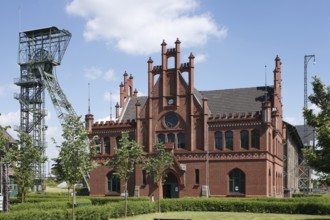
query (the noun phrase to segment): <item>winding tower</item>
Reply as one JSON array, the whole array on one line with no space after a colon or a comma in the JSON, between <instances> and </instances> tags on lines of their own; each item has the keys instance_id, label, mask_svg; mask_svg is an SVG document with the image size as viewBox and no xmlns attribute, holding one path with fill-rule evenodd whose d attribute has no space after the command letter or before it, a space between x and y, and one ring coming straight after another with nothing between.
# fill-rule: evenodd
<instances>
[{"instance_id":1,"label":"winding tower","mask_svg":"<svg viewBox=\"0 0 330 220\"><path fill-rule=\"evenodd\" d=\"M24 132L31 135L34 143L35 147L41 148L44 154L46 149L45 134L47 127L45 124L45 118L47 114L45 107L45 89L47 89L61 124L63 123L66 116L70 114L76 114L61 88L57 79L56 74L55 67L60 64L65 52L71 37L71 33L66 30L61 30L54 26L50 27L21 32L19 34L18 63L20 66L20 78L15 80L15 84L20 87L20 93L14 95L20 104L20 125L16 130ZM34 182L35 190L42 191L42 184L45 177L45 164L35 164L34 168L35 170Z\"/></svg>"}]
</instances>

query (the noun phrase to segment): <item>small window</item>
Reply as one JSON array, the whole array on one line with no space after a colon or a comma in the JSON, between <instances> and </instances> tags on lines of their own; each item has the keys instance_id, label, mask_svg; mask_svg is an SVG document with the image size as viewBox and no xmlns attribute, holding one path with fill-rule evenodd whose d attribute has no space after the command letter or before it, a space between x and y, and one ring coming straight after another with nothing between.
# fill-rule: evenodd
<instances>
[{"instance_id":1,"label":"small window","mask_svg":"<svg viewBox=\"0 0 330 220\"><path fill-rule=\"evenodd\" d=\"M147 183L147 177L146 170L142 170L142 179L143 185L146 185Z\"/></svg>"},{"instance_id":2,"label":"small window","mask_svg":"<svg viewBox=\"0 0 330 220\"><path fill-rule=\"evenodd\" d=\"M102 153L101 148L102 150L102 140L103 139L99 138L96 140L96 144L97 148L96 146L96 152L97 154L101 154Z\"/></svg>"},{"instance_id":3,"label":"small window","mask_svg":"<svg viewBox=\"0 0 330 220\"><path fill-rule=\"evenodd\" d=\"M195 169L195 185L199 185L199 180L200 178L199 173L199 169Z\"/></svg>"},{"instance_id":4,"label":"small window","mask_svg":"<svg viewBox=\"0 0 330 220\"><path fill-rule=\"evenodd\" d=\"M259 130L256 129L252 131L252 147L258 149L260 149L260 134Z\"/></svg>"},{"instance_id":5,"label":"small window","mask_svg":"<svg viewBox=\"0 0 330 220\"><path fill-rule=\"evenodd\" d=\"M119 137L116 137L116 146L118 150L120 148L120 144L121 136L117 136Z\"/></svg>"},{"instance_id":6,"label":"small window","mask_svg":"<svg viewBox=\"0 0 330 220\"><path fill-rule=\"evenodd\" d=\"M105 150L105 154L110 154L110 138L109 137L105 137L104 140Z\"/></svg>"},{"instance_id":7,"label":"small window","mask_svg":"<svg viewBox=\"0 0 330 220\"><path fill-rule=\"evenodd\" d=\"M107 177L108 179L108 192L115 192L120 193L120 179L117 177L112 173L110 173L110 175L109 173Z\"/></svg>"},{"instance_id":8,"label":"small window","mask_svg":"<svg viewBox=\"0 0 330 220\"><path fill-rule=\"evenodd\" d=\"M214 137L215 135L215 148L219 150L222 150L222 132L218 131L216 131Z\"/></svg>"},{"instance_id":9,"label":"small window","mask_svg":"<svg viewBox=\"0 0 330 220\"><path fill-rule=\"evenodd\" d=\"M165 135L163 134L158 134L158 143L160 143L164 144L165 142Z\"/></svg>"},{"instance_id":10,"label":"small window","mask_svg":"<svg viewBox=\"0 0 330 220\"><path fill-rule=\"evenodd\" d=\"M226 131L225 135L226 143L226 148L230 150L233 150L233 132L231 131Z\"/></svg>"},{"instance_id":11,"label":"small window","mask_svg":"<svg viewBox=\"0 0 330 220\"><path fill-rule=\"evenodd\" d=\"M175 135L172 133L171 133L167 135L168 141L168 143L175 143Z\"/></svg>"},{"instance_id":12,"label":"small window","mask_svg":"<svg viewBox=\"0 0 330 220\"><path fill-rule=\"evenodd\" d=\"M178 135L178 148L185 148L185 137L184 133L178 133L177 137Z\"/></svg>"},{"instance_id":13,"label":"small window","mask_svg":"<svg viewBox=\"0 0 330 220\"><path fill-rule=\"evenodd\" d=\"M249 132L245 130L244 130L240 132L241 144L241 148L248 150L249 146Z\"/></svg>"}]
</instances>

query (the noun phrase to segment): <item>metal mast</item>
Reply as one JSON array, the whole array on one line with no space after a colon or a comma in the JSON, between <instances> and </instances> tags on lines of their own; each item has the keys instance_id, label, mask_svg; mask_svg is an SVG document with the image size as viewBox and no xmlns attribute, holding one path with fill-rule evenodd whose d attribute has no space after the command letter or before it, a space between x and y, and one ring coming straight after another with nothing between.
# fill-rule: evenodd
<instances>
[{"instance_id":1,"label":"metal mast","mask_svg":"<svg viewBox=\"0 0 330 220\"><path fill-rule=\"evenodd\" d=\"M311 171L308 165L304 155L300 158L299 171L300 172L299 179L299 188L307 192L309 189L310 185ZM308 63L313 57L313 61L315 65L315 55L305 55L304 58L304 108L308 108L307 85L307 69ZM308 137L307 131L308 131L307 125L306 118L304 118L304 127L303 140L303 144L305 148L309 147L309 143L307 143Z\"/></svg>"},{"instance_id":2,"label":"metal mast","mask_svg":"<svg viewBox=\"0 0 330 220\"><path fill-rule=\"evenodd\" d=\"M71 38L71 33L66 30L60 30L55 27L49 27L40 29L21 32L19 34L18 63L20 66L20 78L15 80L15 84L20 86L20 93L14 95L20 104L20 125L18 130L27 133L31 135L35 146L41 148L44 155L46 146L45 137L45 132L47 128L45 124L45 117L47 113L45 109L45 88L47 89L61 123L63 123L66 115L71 114L76 114L59 85L56 77L55 68L61 61ZM45 164L35 164L35 173L34 180L35 190L39 191L42 190L42 183L45 177Z\"/></svg>"}]
</instances>

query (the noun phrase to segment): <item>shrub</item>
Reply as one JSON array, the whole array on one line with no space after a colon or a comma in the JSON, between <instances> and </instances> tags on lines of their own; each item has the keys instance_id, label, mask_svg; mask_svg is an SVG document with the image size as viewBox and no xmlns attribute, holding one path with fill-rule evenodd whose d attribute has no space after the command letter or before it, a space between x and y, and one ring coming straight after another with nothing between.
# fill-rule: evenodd
<instances>
[{"instance_id":1,"label":"shrub","mask_svg":"<svg viewBox=\"0 0 330 220\"><path fill-rule=\"evenodd\" d=\"M29 209L31 210L27 210L19 212L12 212L2 213L0 216L0 220L32 220L30 219L37 220L46 220L44 219L51 220L65 220L69 219L70 213L67 209L59 209L44 211L46 210L33 209Z\"/></svg>"},{"instance_id":2,"label":"shrub","mask_svg":"<svg viewBox=\"0 0 330 220\"><path fill-rule=\"evenodd\" d=\"M95 205L102 205L124 201L125 198L123 197L91 197L90 199L92 204ZM128 201L149 201L151 200L147 197L128 197Z\"/></svg>"}]
</instances>

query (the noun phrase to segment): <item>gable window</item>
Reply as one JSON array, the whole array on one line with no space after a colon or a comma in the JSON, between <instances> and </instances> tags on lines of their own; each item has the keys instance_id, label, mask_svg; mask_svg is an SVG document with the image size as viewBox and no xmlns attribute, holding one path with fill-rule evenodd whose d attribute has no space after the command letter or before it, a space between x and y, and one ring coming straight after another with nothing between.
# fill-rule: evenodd
<instances>
[{"instance_id":1,"label":"gable window","mask_svg":"<svg viewBox=\"0 0 330 220\"><path fill-rule=\"evenodd\" d=\"M199 173L199 169L195 169L195 185L199 185L199 181L200 177Z\"/></svg>"},{"instance_id":2,"label":"gable window","mask_svg":"<svg viewBox=\"0 0 330 220\"><path fill-rule=\"evenodd\" d=\"M214 135L215 139L215 148L219 150L222 150L222 132L218 131L216 131Z\"/></svg>"},{"instance_id":3,"label":"gable window","mask_svg":"<svg viewBox=\"0 0 330 220\"><path fill-rule=\"evenodd\" d=\"M163 134L158 134L158 143L160 143L164 144L165 142L165 135Z\"/></svg>"},{"instance_id":4,"label":"gable window","mask_svg":"<svg viewBox=\"0 0 330 220\"><path fill-rule=\"evenodd\" d=\"M105 137L104 140L105 150L105 154L110 154L110 138L109 137Z\"/></svg>"},{"instance_id":5,"label":"gable window","mask_svg":"<svg viewBox=\"0 0 330 220\"><path fill-rule=\"evenodd\" d=\"M107 175L108 183L108 192L115 192L120 193L120 181L118 177L116 177L112 172Z\"/></svg>"},{"instance_id":6,"label":"gable window","mask_svg":"<svg viewBox=\"0 0 330 220\"><path fill-rule=\"evenodd\" d=\"M252 131L252 147L258 149L260 149L260 134L259 130L256 129Z\"/></svg>"},{"instance_id":7,"label":"gable window","mask_svg":"<svg viewBox=\"0 0 330 220\"><path fill-rule=\"evenodd\" d=\"M245 193L245 176L244 172L239 169L235 168L237 169L232 170L229 174L229 192L232 193Z\"/></svg>"},{"instance_id":8,"label":"gable window","mask_svg":"<svg viewBox=\"0 0 330 220\"><path fill-rule=\"evenodd\" d=\"M244 130L240 132L241 148L248 150L249 146L249 132L246 130Z\"/></svg>"},{"instance_id":9,"label":"gable window","mask_svg":"<svg viewBox=\"0 0 330 220\"><path fill-rule=\"evenodd\" d=\"M185 148L185 137L184 133L178 133L177 137L178 135L178 148Z\"/></svg>"},{"instance_id":10,"label":"gable window","mask_svg":"<svg viewBox=\"0 0 330 220\"><path fill-rule=\"evenodd\" d=\"M231 131L226 131L225 134L226 148L230 150L233 150L233 132Z\"/></svg>"}]
</instances>

